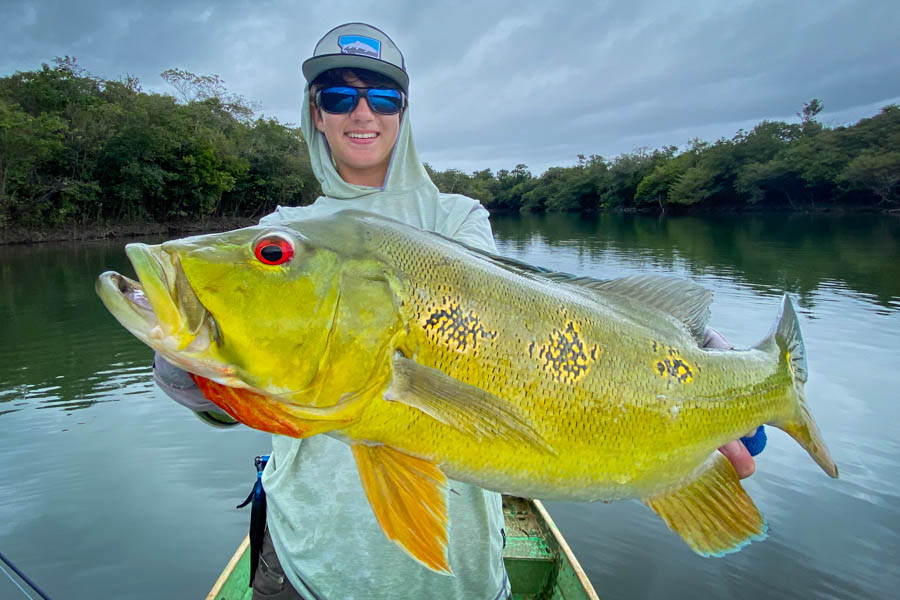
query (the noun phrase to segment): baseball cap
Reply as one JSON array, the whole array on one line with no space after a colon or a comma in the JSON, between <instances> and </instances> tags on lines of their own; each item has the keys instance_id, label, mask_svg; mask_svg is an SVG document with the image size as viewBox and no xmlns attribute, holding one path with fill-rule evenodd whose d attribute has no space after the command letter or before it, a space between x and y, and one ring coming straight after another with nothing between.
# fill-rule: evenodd
<instances>
[{"instance_id":1,"label":"baseball cap","mask_svg":"<svg viewBox=\"0 0 900 600\"><path fill-rule=\"evenodd\" d=\"M353 68L366 69L384 75L399 85L408 94L409 78L406 72L404 59L399 49L385 33L370 25L362 23L347 23L336 27L324 35L317 44L312 57L303 62L302 71L307 81L311 82L319 75L325 71L338 68Z\"/></svg>"}]
</instances>

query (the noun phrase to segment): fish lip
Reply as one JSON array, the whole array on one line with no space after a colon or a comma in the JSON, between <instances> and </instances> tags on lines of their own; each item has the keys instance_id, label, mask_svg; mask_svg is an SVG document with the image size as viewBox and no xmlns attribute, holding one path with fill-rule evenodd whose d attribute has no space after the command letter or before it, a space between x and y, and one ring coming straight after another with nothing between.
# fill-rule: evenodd
<instances>
[{"instance_id":1,"label":"fish lip","mask_svg":"<svg viewBox=\"0 0 900 600\"><path fill-rule=\"evenodd\" d=\"M244 382L232 365L224 363L205 352L214 341L219 346L223 345L222 333L211 314L206 315L205 324L195 336L183 337L180 344L176 334L184 335L184 329L180 328L172 335L167 334L154 307L154 302L147 294L146 286L149 281L137 281L113 271L101 273L95 283L95 289L102 302L117 321L139 340L159 353L173 364L189 372L230 387L257 390ZM158 291L167 290L163 302L172 304L162 308L170 311L177 303L168 285L158 285L166 282L164 265L147 263L147 257L156 260L149 248L137 249L144 262L140 268L134 265L139 278L153 278ZM131 259L136 252L133 248L128 254Z\"/></svg>"},{"instance_id":2,"label":"fish lip","mask_svg":"<svg viewBox=\"0 0 900 600\"><path fill-rule=\"evenodd\" d=\"M201 303L185 274L178 256L165 250L162 246L150 246L143 244L126 244L126 253L138 276L138 282L116 272L108 272L101 275L97 284L98 293L112 313L132 334L155 349L168 355L169 351L203 352L213 341L222 346L222 336L220 328L210 313Z\"/></svg>"},{"instance_id":3,"label":"fish lip","mask_svg":"<svg viewBox=\"0 0 900 600\"><path fill-rule=\"evenodd\" d=\"M143 288L140 283L118 273L110 271L100 275L96 283L95 288L102 301L114 317L129 331L145 343L152 346L150 339L153 328L159 326L159 321L144 293Z\"/></svg>"}]
</instances>

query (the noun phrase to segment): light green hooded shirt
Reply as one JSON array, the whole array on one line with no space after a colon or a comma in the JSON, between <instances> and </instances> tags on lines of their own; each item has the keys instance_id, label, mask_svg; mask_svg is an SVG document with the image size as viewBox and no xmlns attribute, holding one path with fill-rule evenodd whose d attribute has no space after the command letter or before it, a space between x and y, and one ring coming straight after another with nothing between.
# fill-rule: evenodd
<instances>
[{"instance_id":1,"label":"light green hooded shirt","mask_svg":"<svg viewBox=\"0 0 900 600\"><path fill-rule=\"evenodd\" d=\"M436 574L418 563L384 535L365 496L349 446L323 434L304 440L274 435L271 459L262 475L267 497L267 521L273 545L289 581L304 597L333 600L426 598L494 600L507 597L509 586L502 560L502 508L500 494L452 480L448 496L449 524L449 559L454 576ZM261 220L262 225L323 216L347 209L368 210L496 253L486 210L477 201L460 195L441 194L429 178L417 154L412 138L409 109L404 112L384 187L376 188L348 184L340 177L332 161L325 136L316 130L309 114L308 86L302 103L302 130L308 144L312 168L325 194L307 207L281 207Z\"/></svg>"}]
</instances>

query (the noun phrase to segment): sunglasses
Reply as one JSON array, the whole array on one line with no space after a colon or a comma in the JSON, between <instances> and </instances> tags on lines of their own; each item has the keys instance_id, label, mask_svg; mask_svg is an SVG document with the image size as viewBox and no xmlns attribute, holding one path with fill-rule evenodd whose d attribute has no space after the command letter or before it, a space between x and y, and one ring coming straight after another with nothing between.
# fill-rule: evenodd
<instances>
[{"instance_id":1,"label":"sunglasses","mask_svg":"<svg viewBox=\"0 0 900 600\"><path fill-rule=\"evenodd\" d=\"M346 86L337 86L320 89L316 95L316 103L323 111L333 114L346 114L352 112L356 107L361 97L365 97L372 111L382 115L393 115L398 113L405 107L406 97L404 93L398 90L385 88L361 88Z\"/></svg>"}]
</instances>

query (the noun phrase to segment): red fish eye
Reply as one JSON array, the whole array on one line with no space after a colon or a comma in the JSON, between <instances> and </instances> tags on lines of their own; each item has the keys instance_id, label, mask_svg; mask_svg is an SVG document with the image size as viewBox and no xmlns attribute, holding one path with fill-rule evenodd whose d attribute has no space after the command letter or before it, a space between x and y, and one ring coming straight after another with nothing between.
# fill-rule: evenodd
<instances>
[{"instance_id":1,"label":"red fish eye","mask_svg":"<svg viewBox=\"0 0 900 600\"><path fill-rule=\"evenodd\" d=\"M272 237L260 240L256 245L254 252L257 259L261 262L268 265L279 265L288 262L293 256L294 252L294 248L288 240L278 237Z\"/></svg>"}]
</instances>

